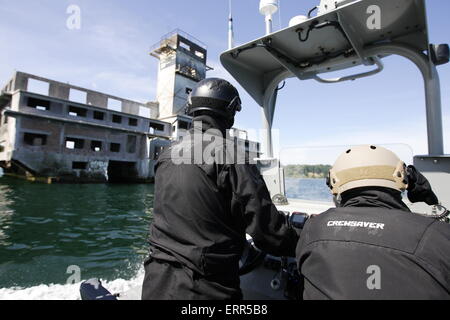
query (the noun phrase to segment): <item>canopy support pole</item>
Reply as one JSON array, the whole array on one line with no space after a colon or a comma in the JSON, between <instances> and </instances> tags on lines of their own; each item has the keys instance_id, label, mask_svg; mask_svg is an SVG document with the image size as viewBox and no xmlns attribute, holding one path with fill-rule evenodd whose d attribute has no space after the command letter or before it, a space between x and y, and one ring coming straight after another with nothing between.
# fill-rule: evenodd
<instances>
[{"instance_id":1,"label":"canopy support pole","mask_svg":"<svg viewBox=\"0 0 450 320\"><path fill-rule=\"evenodd\" d=\"M436 66L434 64L428 56L416 50L405 45L389 44L381 44L370 47L365 50L366 54L371 55L393 54L402 56L413 62L421 72L424 80L425 89L426 105L427 132L428 134L428 149L429 155L436 156L444 155L443 132L442 113L441 102L440 81Z\"/></svg>"},{"instance_id":2,"label":"canopy support pole","mask_svg":"<svg viewBox=\"0 0 450 320\"><path fill-rule=\"evenodd\" d=\"M272 135L272 128L278 92L278 86L280 83L282 81L293 76L291 72L287 71L282 71L270 76L266 80L266 85L264 89L263 101L262 110L262 124L265 131L265 135L263 145L263 150L265 150L265 158L270 159L274 158Z\"/></svg>"},{"instance_id":3,"label":"canopy support pole","mask_svg":"<svg viewBox=\"0 0 450 320\"><path fill-rule=\"evenodd\" d=\"M274 157L273 151L272 130L273 120L274 114L277 95L277 90L271 91L266 91L264 97L264 104L262 110L262 120L263 128L265 131L264 141L265 157L270 159Z\"/></svg>"}]
</instances>

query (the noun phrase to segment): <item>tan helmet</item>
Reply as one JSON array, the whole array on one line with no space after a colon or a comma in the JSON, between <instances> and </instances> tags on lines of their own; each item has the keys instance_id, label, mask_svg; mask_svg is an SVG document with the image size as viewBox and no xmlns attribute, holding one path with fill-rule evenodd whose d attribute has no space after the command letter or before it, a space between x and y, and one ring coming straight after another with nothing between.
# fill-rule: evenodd
<instances>
[{"instance_id":1,"label":"tan helmet","mask_svg":"<svg viewBox=\"0 0 450 320\"><path fill-rule=\"evenodd\" d=\"M400 160L398 156L392 152L382 147L370 145L364 145L351 148L345 152L337 159L328 176L327 183L334 196L339 195L346 191L356 188L363 187L385 187L394 189L400 191L405 191L407 187L406 166L404 162Z\"/></svg>"}]
</instances>

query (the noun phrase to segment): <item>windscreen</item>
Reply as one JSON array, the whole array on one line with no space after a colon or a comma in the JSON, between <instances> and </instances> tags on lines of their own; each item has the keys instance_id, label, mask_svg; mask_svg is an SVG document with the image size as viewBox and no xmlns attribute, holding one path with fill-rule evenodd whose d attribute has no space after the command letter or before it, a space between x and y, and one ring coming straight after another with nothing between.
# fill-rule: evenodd
<instances>
[{"instance_id":1,"label":"windscreen","mask_svg":"<svg viewBox=\"0 0 450 320\"><path fill-rule=\"evenodd\" d=\"M344 152L354 146L348 145L340 146L312 147L293 147L280 150L280 162L284 170L286 195L288 199L296 199L328 202L332 202L332 196L326 184L326 179L328 172L337 158ZM413 151L411 147L405 144L376 144L390 150L399 156L407 165L413 163Z\"/></svg>"}]
</instances>

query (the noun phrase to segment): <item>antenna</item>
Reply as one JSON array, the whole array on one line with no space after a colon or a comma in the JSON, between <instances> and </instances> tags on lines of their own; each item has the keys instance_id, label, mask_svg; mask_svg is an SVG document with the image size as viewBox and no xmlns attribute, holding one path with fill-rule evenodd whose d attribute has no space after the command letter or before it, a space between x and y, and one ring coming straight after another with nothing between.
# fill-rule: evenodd
<instances>
[{"instance_id":1,"label":"antenna","mask_svg":"<svg viewBox=\"0 0 450 320\"><path fill-rule=\"evenodd\" d=\"M260 13L265 16L266 28L266 35L272 33L272 25L273 17L272 19L273 14L277 12L279 7L278 2L278 0L260 0L260 4L259 9Z\"/></svg>"},{"instance_id":2,"label":"antenna","mask_svg":"<svg viewBox=\"0 0 450 320\"><path fill-rule=\"evenodd\" d=\"M229 0L229 12L228 31L228 48L229 50L233 48L234 46L234 33L233 26L232 7L232 0Z\"/></svg>"},{"instance_id":3,"label":"antenna","mask_svg":"<svg viewBox=\"0 0 450 320\"><path fill-rule=\"evenodd\" d=\"M284 27L282 27L282 22L281 7L281 0L278 0L279 6L278 14L279 22L279 28L280 30Z\"/></svg>"}]
</instances>

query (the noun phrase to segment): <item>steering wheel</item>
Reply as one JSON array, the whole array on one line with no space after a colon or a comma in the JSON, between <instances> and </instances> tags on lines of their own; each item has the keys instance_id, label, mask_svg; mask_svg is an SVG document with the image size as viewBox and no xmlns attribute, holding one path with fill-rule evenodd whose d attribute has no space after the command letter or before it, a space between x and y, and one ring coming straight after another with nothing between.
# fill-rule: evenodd
<instances>
[{"instance_id":1,"label":"steering wheel","mask_svg":"<svg viewBox=\"0 0 450 320\"><path fill-rule=\"evenodd\" d=\"M252 240L247 240L244 249L243 253L240 259L239 266L240 266L239 271L239 276L241 276L249 273L261 265L264 260L266 253L256 248Z\"/></svg>"}]
</instances>

